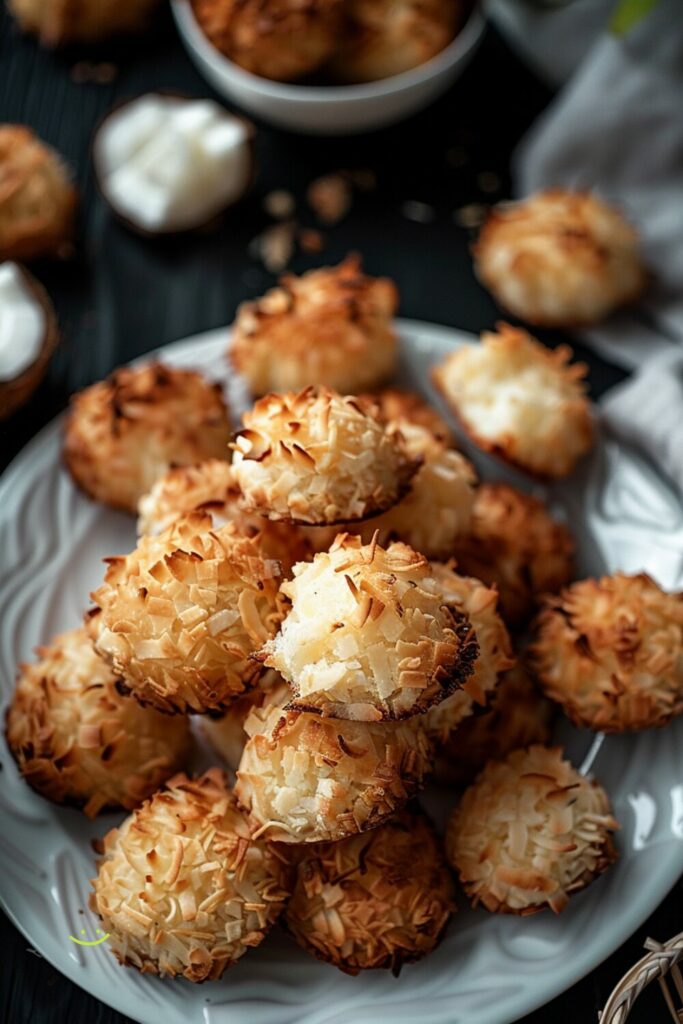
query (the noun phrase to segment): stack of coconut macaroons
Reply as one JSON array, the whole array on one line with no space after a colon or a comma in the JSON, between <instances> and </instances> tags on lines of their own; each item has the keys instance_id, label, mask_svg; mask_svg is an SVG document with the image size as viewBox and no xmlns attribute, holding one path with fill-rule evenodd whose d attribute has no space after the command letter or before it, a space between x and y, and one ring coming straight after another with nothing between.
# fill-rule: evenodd
<instances>
[{"instance_id":1,"label":"stack of coconut macaroons","mask_svg":"<svg viewBox=\"0 0 683 1024\"><path fill-rule=\"evenodd\" d=\"M65 458L74 480L94 499L138 514L138 544L130 554L112 558L83 625L56 638L21 672L7 718L7 738L22 775L42 795L90 814L121 807L132 814L104 838L92 900L118 959L143 971L197 980L214 979L262 938L279 915L302 948L349 973L412 962L435 948L455 907L452 867L473 903L498 912L526 914L549 907L557 912L614 860L613 819L605 791L574 769L550 743L551 705L529 676L575 720L595 729L622 731L662 724L683 708L683 602L640 575L571 584L573 541L540 501L502 483L480 483L439 413L414 394L381 388L396 364L395 288L346 263L293 280L239 311L230 354L256 394L275 385L282 366L290 388L258 397L233 438L223 397L199 375L156 364L121 371L77 396L66 427ZM481 434L484 373L496 381L501 437L488 416L485 448L539 463L542 451L566 473L580 454L574 430L571 451L560 451L563 419L584 425L581 448L590 443L590 408L566 352L553 359L535 340L504 331L476 354L461 350L435 372L440 387L473 437ZM414 799L430 775L463 793L447 828L445 847ZM320 335L314 358L290 340L311 316ZM222 763L197 777L187 775L196 743ZM359 394L339 394L334 374L343 374L346 391L355 359L362 371ZM530 654L520 657L521 637L538 608ZM536 448L512 434L532 423ZM535 373L546 388L544 403L534 403ZM363 359L376 342L384 347L381 358Z\"/></svg>"}]
</instances>

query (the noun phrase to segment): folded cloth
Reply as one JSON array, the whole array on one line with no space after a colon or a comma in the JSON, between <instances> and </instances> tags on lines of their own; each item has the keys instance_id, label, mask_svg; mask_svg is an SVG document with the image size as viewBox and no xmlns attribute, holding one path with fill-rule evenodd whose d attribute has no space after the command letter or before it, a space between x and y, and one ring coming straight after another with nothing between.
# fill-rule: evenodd
<instances>
[{"instance_id":1,"label":"folded cloth","mask_svg":"<svg viewBox=\"0 0 683 1024\"><path fill-rule=\"evenodd\" d=\"M620 205L642 234L644 258L653 275L653 282L635 312L624 312L620 317L586 333L586 341L609 358L631 368L641 363L645 356L665 352L674 342L683 345L683 74L683 14L680 0L650 0L649 9L624 35L616 35L606 27L599 32L576 71L520 144L514 162L516 192L522 196L541 188L556 185L591 189ZM581 8L580 0L565 10L536 12L548 35L553 17L557 18L558 43L562 41L560 16L567 18L573 7Z\"/></svg>"},{"instance_id":2,"label":"folded cloth","mask_svg":"<svg viewBox=\"0 0 683 1024\"><path fill-rule=\"evenodd\" d=\"M683 495L683 354L679 351L670 351L652 359L636 374L610 390L601 401L602 418L608 429L618 438L639 448L663 471Z\"/></svg>"}]
</instances>

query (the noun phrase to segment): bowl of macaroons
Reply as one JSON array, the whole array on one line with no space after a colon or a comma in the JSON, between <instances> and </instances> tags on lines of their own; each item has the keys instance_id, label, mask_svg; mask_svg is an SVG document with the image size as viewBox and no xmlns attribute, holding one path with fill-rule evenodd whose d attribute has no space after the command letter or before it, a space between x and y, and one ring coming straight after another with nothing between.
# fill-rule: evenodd
<instances>
[{"instance_id":1,"label":"bowl of macaroons","mask_svg":"<svg viewBox=\"0 0 683 1024\"><path fill-rule=\"evenodd\" d=\"M372 130L401 120L422 109L444 92L465 68L483 33L484 20L478 4L463 0L299 0L172 0L172 9L183 40L193 61L217 91L255 116L281 127L312 134L353 133Z\"/></svg>"}]
</instances>

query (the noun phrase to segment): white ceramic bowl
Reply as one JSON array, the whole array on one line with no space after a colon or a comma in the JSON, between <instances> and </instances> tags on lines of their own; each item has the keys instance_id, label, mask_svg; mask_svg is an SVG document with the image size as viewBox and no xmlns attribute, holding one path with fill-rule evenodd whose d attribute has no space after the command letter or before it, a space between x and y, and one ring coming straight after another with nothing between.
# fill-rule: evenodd
<instances>
[{"instance_id":1,"label":"white ceramic bowl","mask_svg":"<svg viewBox=\"0 0 683 1024\"><path fill-rule=\"evenodd\" d=\"M180 35L193 61L204 76L219 93L249 113L274 125L309 134L339 135L365 132L397 122L421 110L444 92L466 67L482 37L485 23L480 7L476 3L466 23L451 44L428 62L412 70L372 83L344 86L313 86L279 83L247 72L219 52L208 40L197 23L189 0L170 0Z\"/></svg>"}]
</instances>

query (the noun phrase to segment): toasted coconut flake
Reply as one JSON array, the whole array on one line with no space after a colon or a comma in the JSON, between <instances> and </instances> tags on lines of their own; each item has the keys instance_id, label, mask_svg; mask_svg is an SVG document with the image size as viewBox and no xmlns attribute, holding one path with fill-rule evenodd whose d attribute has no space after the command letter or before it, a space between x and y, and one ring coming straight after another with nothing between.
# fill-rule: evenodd
<instances>
[{"instance_id":1,"label":"toasted coconut flake","mask_svg":"<svg viewBox=\"0 0 683 1024\"><path fill-rule=\"evenodd\" d=\"M537 193L522 201L502 204L492 210L474 247L475 267L478 275L500 305L516 316L532 324L562 327L589 325L602 319L615 308L634 301L645 286L646 274L640 257L638 234L624 218L620 211L589 193L554 189Z\"/></svg>"},{"instance_id":2,"label":"toasted coconut flake","mask_svg":"<svg viewBox=\"0 0 683 1024\"><path fill-rule=\"evenodd\" d=\"M495 693L500 676L514 664L511 645L507 630L497 610L497 591L488 588L479 580L457 574L452 566L434 563L431 568L445 602L469 618L476 635L479 651L472 675L464 683L463 688L429 709L424 717L424 726L429 736L439 745L446 743L452 739L461 722L477 709L486 705Z\"/></svg>"},{"instance_id":3,"label":"toasted coconut flake","mask_svg":"<svg viewBox=\"0 0 683 1024\"><path fill-rule=\"evenodd\" d=\"M353 393L374 387L393 372L396 356L396 336L392 323L398 302L396 287L388 278L370 278L363 273L358 257L349 257L337 266L312 270L299 277L288 275L262 298L241 304L234 326L229 356L235 368L245 376L253 393L258 396L271 392L298 391L310 385L332 387L343 393Z\"/></svg>"},{"instance_id":4,"label":"toasted coconut flake","mask_svg":"<svg viewBox=\"0 0 683 1024\"><path fill-rule=\"evenodd\" d=\"M502 762L489 762L475 782L467 789L447 828L446 853L474 906L480 903L491 912L528 914L550 907L559 914L571 894L584 888L617 858L610 833L619 826L611 815L607 793L598 785L578 773L562 756L562 749L537 746L514 751Z\"/></svg>"},{"instance_id":5,"label":"toasted coconut flake","mask_svg":"<svg viewBox=\"0 0 683 1024\"><path fill-rule=\"evenodd\" d=\"M336 50L330 65L331 73L342 82L361 83L384 79L417 67L433 58L445 48L454 37L461 19L462 5L441 0L349 0L345 6L346 30L338 40Z\"/></svg>"},{"instance_id":6,"label":"toasted coconut flake","mask_svg":"<svg viewBox=\"0 0 683 1024\"><path fill-rule=\"evenodd\" d=\"M332 717L371 721L404 718L424 711L463 686L471 674L479 649L468 618L447 605L427 560L402 543L391 544L386 550L376 544L363 545L360 538L340 535L328 553L317 554L312 562L295 565L293 581L283 584L282 593L292 601L292 608L274 639L264 646L267 666L277 669L290 684L295 694L291 706Z\"/></svg>"},{"instance_id":7,"label":"toasted coconut flake","mask_svg":"<svg viewBox=\"0 0 683 1024\"><path fill-rule=\"evenodd\" d=\"M120 808L133 809L183 766L190 749L190 736L186 719L171 719L152 709L142 707L132 697L120 695L116 677L96 652L84 626L59 635L38 651L38 661L20 667L15 692L7 713L7 743L25 780L39 793L53 802L81 806L90 817L105 809Z\"/></svg>"},{"instance_id":8,"label":"toasted coconut flake","mask_svg":"<svg viewBox=\"0 0 683 1024\"><path fill-rule=\"evenodd\" d=\"M683 593L665 593L647 574L629 576L618 573L598 580L590 579L572 584L555 597L548 599L535 624L535 641L529 649L530 663L547 695L559 703L574 723L605 732L623 732L663 726L674 716L683 712Z\"/></svg>"},{"instance_id":9,"label":"toasted coconut flake","mask_svg":"<svg viewBox=\"0 0 683 1024\"><path fill-rule=\"evenodd\" d=\"M551 736L553 706L536 688L520 663L502 675L492 697L492 706L482 713L467 716L450 735L437 740L437 755L435 765L435 776L439 782L459 786L469 783L483 768L488 760L503 760L512 750L535 744L547 744ZM450 698L434 710L450 703L455 698ZM425 717L429 726L430 711Z\"/></svg>"},{"instance_id":10,"label":"toasted coconut flake","mask_svg":"<svg viewBox=\"0 0 683 1024\"><path fill-rule=\"evenodd\" d=\"M59 0L9 0L9 7L22 29L37 35L44 46L52 47L72 43L91 43L117 34L143 30L159 5L158 0ZM104 72L95 79L99 82L111 80L110 73Z\"/></svg>"},{"instance_id":11,"label":"toasted coconut flake","mask_svg":"<svg viewBox=\"0 0 683 1024\"><path fill-rule=\"evenodd\" d=\"M313 552L306 530L289 523L272 522L260 516L243 512L243 496L234 476L231 464L221 459L210 459L192 466L177 467L169 470L139 502L138 533L157 535L167 529L180 517L196 510L210 510L215 522L221 525L231 521L246 536L259 536L260 544L265 557L279 561L285 573L289 573L294 563L307 558Z\"/></svg>"},{"instance_id":12,"label":"toasted coconut flake","mask_svg":"<svg viewBox=\"0 0 683 1024\"><path fill-rule=\"evenodd\" d=\"M339 839L374 827L393 814L418 792L431 765L431 748L418 719L397 723L374 723L327 720L313 714L285 710L272 703L252 710L244 725L248 738L237 773L236 795L265 838L286 843L312 843Z\"/></svg>"},{"instance_id":13,"label":"toasted coconut flake","mask_svg":"<svg viewBox=\"0 0 683 1024\"><path fill-rule=\"evenodd\" d=\"M144 537L131 555L110 561L103 586L91 596L103 612L98 623L97 648L139 700L168 712L220 710L256 681L261 667L250 657L265 637L272 635L284 610L278 592L279 564L264 558L259 539L243 536L232 522L216 529L210 514L196 511L181 519L158 537Z\"/></svg>"},{"instance_id":14,"label":"toasted coconut flake","mask_svg":"<svg viewBox=\"0 0 683 1024\"><path fill-rule=\"evenodd\" d=\"M180 774L122 823L107 834L91 901L92 909L99 914L109 935L110 950L123 965L136 967L141 971L199 982L219 979L225 970L250 948L259 944L282 910L290 888L289 872L282 857L275 854L267 843L256 841L221 772L214 768L194 781Z\"/></svg>"},{"instance_id":15,"label":"toasted coconut flake","mask_svg":"<svg viewBox=\"0 0 683 1024\"><path fill-rule=\"evenodd\" d=\"M277 81L294 81L319 69L330 57L337 43L342 6L339 0L318 0L314 3L303 3L299 0L191 0L198 23L211 43L222 53L240 66L257 75Z\"/></svg>"},{"instance_id":16,"label":"toasted coconut flake","mask_svg":"<svg viewBox=\"0 0 683 1024\"><path fill-rule=\"evenodd\" d=\"M307 849L298 860L293 894L287 908L285 923L300 945L317 958L353 976L366 969L385 968L397 973L404 964L414 962L431 952L439 942L455 906L453 884L433 829L424 815L404 813L370 833Z\"/></svg>"},{"instance_id":17,"label":"toasted coconut flake","mask_svg":"<svg viewBox=\"0 0 683 1024\"><path fill-rule=\"evenodd\" d=\"M227 458L230 429L227 411L218 385L212 385L199 374L154 363L141 367L120 369L104 380L73 396L65 433L64 458L74 479L93 499L135 513L140 499L172 465L187 465L211 458Z\"/></svg>"},{"instance_id":18,"label":"toasted coconut flake","mask_svg":"<svg viewBox=\"0 0 683 1024\"><path fill-rule=\"evenodd\" d=\"M475 495L471 533L456 543L455 552L459 569L482 580L488 585L495 585L499 593L499 606L504 619L513 629L522 627L528 622L542 594L555 592L572 579L575 545L567 527L551 518L544 504L538 499L504 484L482 484Z\"/></svg>"},{"instance_id":19,"label":"toasted coconut flake","mask_svg":"<svg viewBox=\"0 0 683 1024\"><path fill-rule=\"evenodd\" d=\"M421 427L438 441L449 447L453 447L454 441L450 427L440 414L417 393L391 388L385 388L362 397L367 400L374 401L378 409L380 419L389 426L399 430L407 426Z\"/></svg>"},{"instance_id":20,"label":"toasted coconut flake","mask_svg":"<svg viewBox=\"0 0 683 1024\"><path fill-rule=\"evenodd\" d=\"M540 478L558 478L568 475L593 444L594 430L591 410L582 379L586 371L584 364L570 364L571 350L565 345L550 351L523 330L500 322L497 333L483 332L480 344L464 344L434 370L434 381L474 442L483 449Z\"/></svg>"},{"instance_id":21,"label":"toasted coconut flake","mask_svg":"<svg viewBox=\"0 0 683 1024\"><path fill-rule=\"evenodd\" d=\"M406 491L420 462L408 456L401 435L389 433L375 416L374 407L355 397L343 397L326 388L309 388L297 394L270 395L261 399L243 416L244 429L237 435L234 445L233 465L235 478L242 491L245 508L275 520L284 520L313 525L325 525L363 519L383 511L395 504Z\"/></svg>"},{"instance_id":22,"label":"toasted coconut flake","mask_svg":"<svg viewBox=\"0 0 683 1024\"><path fill-rule=\"evenodd\" d=\"M29 261L46 256L67 255L72 246L77 198L77 193L70 180L70 174L57 153L39 140L29 128L22 125L0 125L0 260L18 260Z\"/></svg>"},{"instance_id":23,"label":"toasted coconut flake","mask_svg":"<svg viewBox=\"0 0 683 1024\"><path fill-rule=\"evenodd\" d=\"M266 670L253 689L235 699L220 717L209 715L200 718L200 729L214 750L218 754L231 770L236 771L248 738L244 725L251 712L255 708L276 706L283 707L287 704L291 696L289 688L280 675L272 670Z\"/></svg>"}]
</instances>

